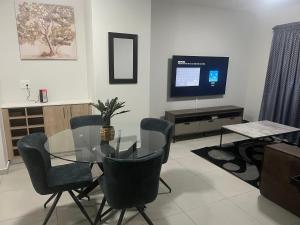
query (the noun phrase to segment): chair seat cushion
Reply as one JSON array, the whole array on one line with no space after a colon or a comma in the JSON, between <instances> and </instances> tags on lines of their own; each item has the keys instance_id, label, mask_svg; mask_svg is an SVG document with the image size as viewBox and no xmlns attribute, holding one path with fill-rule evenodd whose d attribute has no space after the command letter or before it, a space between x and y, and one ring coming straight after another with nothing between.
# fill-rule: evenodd
<instances>
[{"instance_id":1,"label":"chair seat cushion","mask_svg":"<svg viewBox=\"0 0 300 225\"><path fill-rule=\"evenodd\" d=\"M85 187L91 184L93 179L92 178L91 170L90 169L89 164L79 163L73 163L69 164L52 167L49 171L48 178L49 188L53 190L54 191L64 191L77 189Z\"/></svg>"}]
</instances>

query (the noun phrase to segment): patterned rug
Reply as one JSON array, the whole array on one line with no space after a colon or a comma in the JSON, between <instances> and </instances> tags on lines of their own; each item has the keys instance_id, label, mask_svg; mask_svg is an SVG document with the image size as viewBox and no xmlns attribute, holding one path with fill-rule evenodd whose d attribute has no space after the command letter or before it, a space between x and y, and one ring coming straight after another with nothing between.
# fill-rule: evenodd
<instances>
[{"instance_id":1,"label":"patterned rug","mask_svg":"<svg viewBox=\"0 0 300 225\"><path fill-rule=\"evenodd\" d=\"M196 150L192 150L192 152L234 175L240 179L257 188L259 188L259 183L262 166L263 154L263 150L265 145L271 142L253 141L242 141L238 142L224 145L221 148L218 146L204 148Z\"/></svg>"}]
</instances>

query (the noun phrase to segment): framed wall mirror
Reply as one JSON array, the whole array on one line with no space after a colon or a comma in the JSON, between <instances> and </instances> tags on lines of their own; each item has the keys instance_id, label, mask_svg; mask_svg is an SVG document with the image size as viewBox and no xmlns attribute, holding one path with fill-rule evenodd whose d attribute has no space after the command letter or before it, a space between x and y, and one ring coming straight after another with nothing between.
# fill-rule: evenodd
<instances>
[{"instance_id":1,"label":"framed wall mirror","mask_svg":"<svg viewBox=\"0 0 300 225\"><path fill-rule=\"evenodd\" d=\"M137 83L137 74L138 52L138 35L130 34L119 33L115 33L109 32L108 36L109 42L109 84L130 84Z\"/></svg>"}]
</instances>

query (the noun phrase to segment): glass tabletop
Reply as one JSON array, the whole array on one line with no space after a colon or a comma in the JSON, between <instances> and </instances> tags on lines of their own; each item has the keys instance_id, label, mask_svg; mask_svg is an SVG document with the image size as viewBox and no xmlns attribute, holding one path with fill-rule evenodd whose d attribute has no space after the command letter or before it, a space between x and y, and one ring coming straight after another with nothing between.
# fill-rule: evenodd
<instances>
[{"instance_id":1,"label":"glass tabletop","mask_svg":"<svg viewBox=\"0 0 300 225\"><path fill-rule=\"evenodd\" d=\"M88 163L101 163L105 157L125 159L139 159L150 155L158 151L162 151L167 142L165 135L160 132L141 129L139 134L133 135L126 135L126 130L117 130L114 139L110 141L105 141L101 140L100 129L101 131L102 126L86 126L73 129L64 130L49 137L45 145L46 151L54 157L69 161Z\"/></svg>"}]
</instances>

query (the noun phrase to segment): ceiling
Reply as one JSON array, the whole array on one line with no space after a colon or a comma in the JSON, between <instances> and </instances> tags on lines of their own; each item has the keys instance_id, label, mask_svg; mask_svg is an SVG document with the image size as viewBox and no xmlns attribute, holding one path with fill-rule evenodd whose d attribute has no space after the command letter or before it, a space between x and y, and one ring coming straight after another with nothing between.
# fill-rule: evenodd
<instances>
[{"instance_id":1,"label":"ceiling","mask_svg":"<svg viewBox=\"0 0 300 225\"><path fill-rule=\"evenodd\" d=\"M205 6L211 7L222 8L238 10L242 10L253 11L261 9L267 9L272 8L281 7L284 5L291 5L297 3L299 3L299 0L172 0L175 1L185 3L196 3Z\"/></svg>"}]
</instances>

